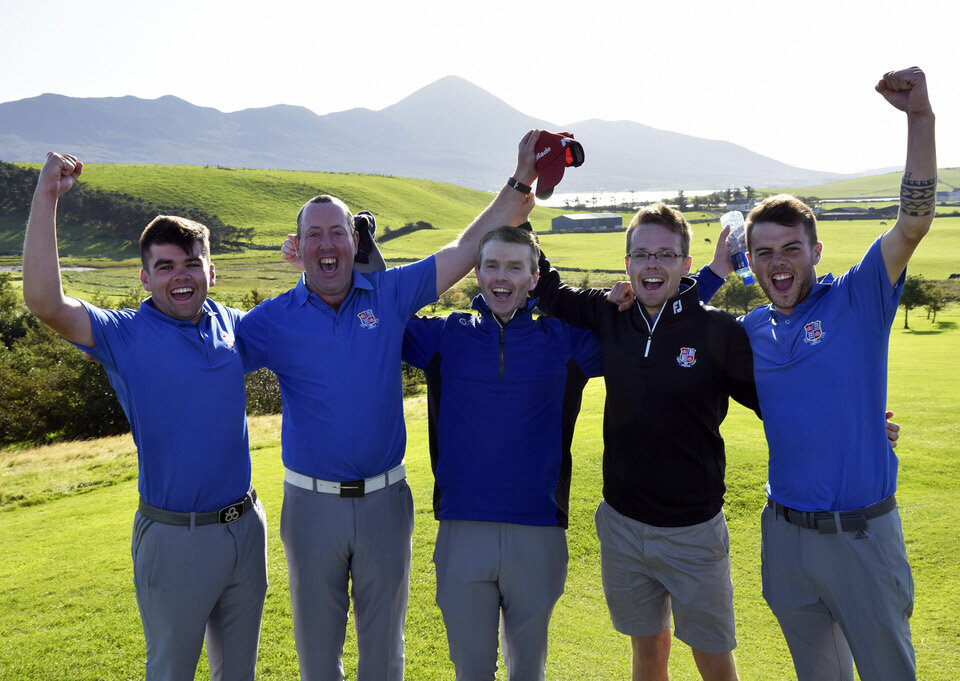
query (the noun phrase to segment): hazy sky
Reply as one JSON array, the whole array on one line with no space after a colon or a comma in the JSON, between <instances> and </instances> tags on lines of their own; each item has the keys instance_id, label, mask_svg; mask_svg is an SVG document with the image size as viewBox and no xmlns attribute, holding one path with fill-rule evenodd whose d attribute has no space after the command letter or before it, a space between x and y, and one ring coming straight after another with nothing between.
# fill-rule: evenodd
<instances>
[{"instance_id":1,"label":"hazy sky","mask_svg":"<svg viewBox=\"0 0 960 681\"><path fill-rule=\"evenodd\" d=\"M939 166L960 166L960 37L960 1L951 0L911 3L902 1L677 1L479 2L412 0L405 2L294 2L290 0L167 0L150 4L125 0L0 0L0 101L11 101L49 92L82 97L133 95L149 99L170 93L196 104L228 111L284 103L304 106L320 114L357 107L381 109L445 75L462 76L523 112L562 125L590 118L634 121L695 136L727 140L796 166L843 172L902 165L905 146L905 121L872 88L886 70L917 64L926 70L938 123Z\"/></svg>"}]
</instances>

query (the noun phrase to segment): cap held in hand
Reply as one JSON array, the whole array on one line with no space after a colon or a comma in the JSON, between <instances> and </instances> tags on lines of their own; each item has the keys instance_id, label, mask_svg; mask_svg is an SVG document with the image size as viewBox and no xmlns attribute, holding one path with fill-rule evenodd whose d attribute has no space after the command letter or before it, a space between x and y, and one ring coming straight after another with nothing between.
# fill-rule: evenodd
<instances>
[{"instance_id":1,"label":"cap held in hand","mask_svg":"<svg viewBox=\"0 0 960 681\"><path fill-rule=\"evenodd\" d=\"M566 167L571 166L577 167L583 164L584 158L584 153L582 145L574 139L573 135L567 132L555 133L542 131L535 146L536 166L538 173L536 197L542 199L548 199L552 194L555 186L561 181Z\"/></svg>"}]
</instances>

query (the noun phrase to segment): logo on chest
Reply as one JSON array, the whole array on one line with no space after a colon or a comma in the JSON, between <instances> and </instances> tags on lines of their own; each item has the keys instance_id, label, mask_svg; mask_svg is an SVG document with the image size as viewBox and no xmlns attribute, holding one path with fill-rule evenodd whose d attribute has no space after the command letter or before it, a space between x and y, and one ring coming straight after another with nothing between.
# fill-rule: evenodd
<instances>
[{"instance_id":1,"label":"logo on chest","mask_svg":"<svg viewBox=\"0 0 960 681\"><path fill-rule=\"evenodd\" d=\"M378 326L378 321L371 308L365 310L358 313L358 318L363 329L372 329Z\"/></svg>"},{"instance_id":2,"label":"logo on chest","mask_svg":"<svg viewBox=\"0 0 960 681\"><path fill-rule=\"evenodd\" d=\"M823 339L825 334L822 328L820 319L804 325L804 342L810 345L814 345L820 343Z\"/></svg>"},{"instance_id":3,"label":"logo on chest","mask_svg":"<svg viewBox=\"0 0 960 681\"><path fill-rule=\"evenodd\" d=\"M697 362L696 355L696 349L689 347L681 347L680 352L676 359L679 366L686 368L694 366Z\"/></svg>"},{"instance_id":4,"label":"logo on chest","mask_svg":"<svg viewBox=\"0 0 960 681\"><path fill-rule=\"evenodd\" d=\"M220 336L222 340L229 349L234 349L235 343L234 336L226 331L221 331Z\"/></svg>"}]
</instances>

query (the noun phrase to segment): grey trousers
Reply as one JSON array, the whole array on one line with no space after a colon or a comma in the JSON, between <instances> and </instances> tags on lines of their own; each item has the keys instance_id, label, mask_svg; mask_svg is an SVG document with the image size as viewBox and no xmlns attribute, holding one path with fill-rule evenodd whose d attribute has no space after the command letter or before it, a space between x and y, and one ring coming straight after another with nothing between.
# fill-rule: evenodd
<instances>
[{"instance_id":1,"label":"grey trousers","mask_svg":"<svg viewBox=\"0 0 960 681\"><path fill-rule=\"evenodd\" d=\"M212 681L247 681L255 678L260 626L267 584L266 557L266 521L262 506L258 500L238 521L228 524L212 524L193 527L169 525L144 518L138 511L135 516L132 548L135 589L146 641L146 680L151 681L179 681L193 679L205 637Z\"/></svg>"},{"instance_id":2,"label":"grey trousers","mask_svg":"<svg viewBox=\"0 0 960 681\"><path fill-rule=\"evenodd\" d=\"M544 527L506 523L441 520L434 554L437 582L437 601L445 622L451 659L455 665L457 681L493 681L497 669L498 627L502 617L502 645L508 680L513 681L544 681L549 621L555 604L564 590L568 558L565 530L559 527Z\"/></svg>"},{"instance_id":3,"label":"grey trousers","mask_svg":"<svg viewBox=\"0 0 960 681\"><path fill-rule=\"evenodd\" d=\"M404 625L407 606L412 535L414 523L412 495L405 479L359 498L343 498L337 495L310 491L285 483L281 527L281 534L287 559L295 638L301 677L305 681L343 681L342 655L351 593L353 598L358 650L357 681L402 681L404 664Z\"/></svg>"},{"instance_id":4,"label":"grey trousers","mask_svg":"<svg viewBox=\"0 0 960 681\"><path fill-rule=\"evenodd\" d=\"M867 531L825 534L790 524L766 505L761 515L763 595L779 622L789 647L799 681L853 681L853 661L862 681L905 681L916 679L916 668L909 623L914 601L913 581L907 560L898 509L868 521Z\"/></svg>"}]
</instances>

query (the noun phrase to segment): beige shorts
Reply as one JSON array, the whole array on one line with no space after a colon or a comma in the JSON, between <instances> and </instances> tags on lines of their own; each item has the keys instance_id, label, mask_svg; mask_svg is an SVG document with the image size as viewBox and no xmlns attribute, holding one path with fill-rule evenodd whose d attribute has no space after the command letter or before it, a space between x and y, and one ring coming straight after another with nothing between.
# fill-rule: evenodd
<instances>
[{"instance_id":1,"label":"beige shorts","mask_svg":"<svg viewBox=\"0 0 960 681\"><path fill-rule=\"evenodd\" d=\"M736 647L732 581L730 575L729 537L723 512L703 523L684 527L657 527L634 520L621 514L603 500L596 513L595 520L601 547L601 566L603 586L613 625L619 632L632 636L652 636L669 629L672 611L676 637L696 650L718 654L730 652Z\"/></svg>"}]
</instances>

